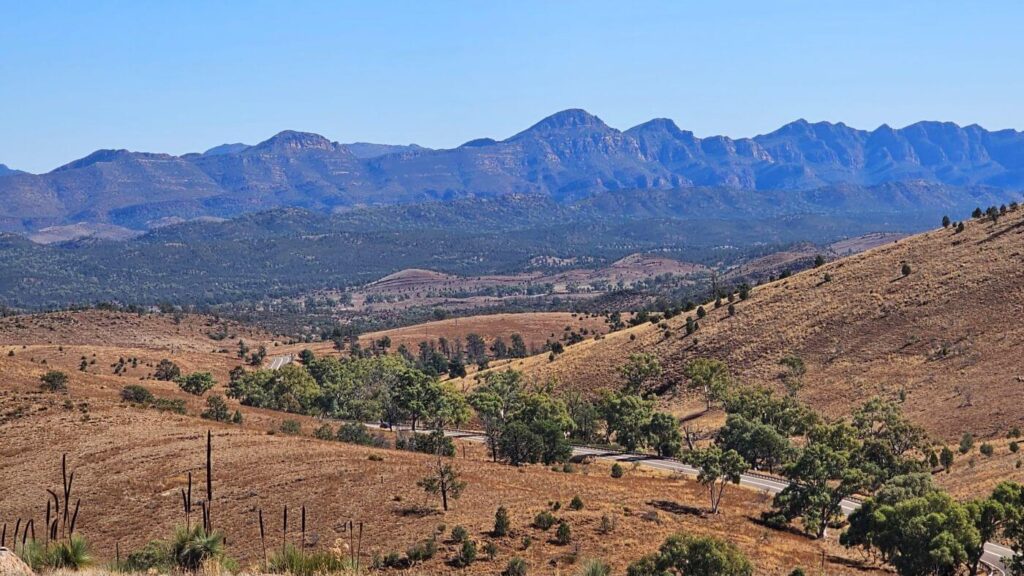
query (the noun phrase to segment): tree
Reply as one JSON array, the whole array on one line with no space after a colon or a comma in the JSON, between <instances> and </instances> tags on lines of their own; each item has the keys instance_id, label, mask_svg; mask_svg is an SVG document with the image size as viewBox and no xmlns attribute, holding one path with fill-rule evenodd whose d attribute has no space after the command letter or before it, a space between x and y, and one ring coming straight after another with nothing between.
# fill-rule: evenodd
<instances>
[{"instance_id":1,"label":"tree","mask_svg":"<svg viewBox=\"0 0 1024 576\"><path fill-rule=\"evenodd\" d=\"M66 373L56 370L49 370L40 377L40 386L42 390L50 392L67 392L69 379Z\"/></svg>"},{"instance_id":2,"label":"tree","mask_svg":"<svg viewBox=\"0 0 1024 576\"><path fill-rule=\"evenodd\" d=\"M779 365L783 366L786 370L781 377L786 389L790 396L795 396L803 384L802 380L806 372L806 366L803 360L799 356L789 355L779 360Z\"/></svg>"},{"instance_id":3,"label":"tree","mask_svg":"<svg viewBox=\"0 0 1024 576\"><path fill-rule=\"evenodd\" d=\"M503 506L501 506L496 510L494 528L491 533L495 537L503 537L507 535L510 528L510 521L507 509Z\"/></svg>"},{"instance_id":4,"label":"tree","mask_svg":"<svg viewBox=\"0 0 1024 576\"><path fill-rule=\"evenodd\" d=\"M608 440L614 435L615 441L628 451L634 451L638 448L647 445L650 420L652 416L652 403L638 396L618 393L611 393L602 397L599 410L606 422L606 436Z\"/></svg>"},{"instance_id":5,"label":"tree","mask_svg":"<svg viewBox=\"0 0 1024 576\"><path fill-rule=\"evenodd\" d=\"M467 334L466 349L467 355L469 362L478 364L487 360L486 349L486 344L483 338L479 334L473 333Z\"/></svg>"},{"instance_id":6,"label":"tree","mask_svg":"<svg viewBox=\"0 0 1024 576\"><path fill-rule=\"evenodd\" d=\"M901 269L901 274L905 277L910 275L912 271L912 269L909 263L903 263Z\"/></svg>"},{"instance_id":7,"label":"tree","mask_svg":"<svg viewBox=\"0 0 1024 576\"><path fill-rule=\"evenodd\" d=\"M817 254L814 261L813 267L816 268L823 266L826 262L825 257L821 254Z\"/></svg>"},{"instance_id":8,"label":"tree","mask_svg":"<svg viewBox=\"0 0 1024 576\"><path fill-rule=\"evenodd\" d=\"M400 411L406 415L410 422L412 431L415 432L420 421L433 415L438 407L442 390L438 383L428 375L418 370L411 368L407 368L399 372L395 390L395 401Z\"/></svg>"},{"instance_id":9,"label":"tree","mask_svg":"<svg viewBox=\"0 0 1024 576\"><path fill-rule=\"evenodd\" d=\"M684 374L689 380L689 388L702 391L706 402L706 409L710 410L714 401L723 397L728 390L731 380L726 363L717 360L700 358L690 361L684 368Z\"/></svg>"},{"instance_id":10,"label":"tree","mask_svg":"<svg viewBox=\"0 0 1024 576\"><path fill-rule=\"evenodd\" d=\"M721 502L726 486L730 483L739 485L742 474L749 470L749 465L740 454L733 450L724 451L717 445L689 452L686 459L688 463L699 469L698 482L707 487L709 491L711 511L714 515L718 513Z\"/></svg>"},{"instance_id":11,"label":"tree","mask_svg":"<svg viewBox=\"0 0 1024 576\"><path fill-rule=\"evenodd\" d=\"M717 443L724 450L733 450L740 454L752 468L767 470L772 472L783 463L790 451L790 444L789 439L781 434L772 427L763 423L749 420L740 414L730 414L727 418L726 423L718 432Z\"/></svg>"},{"instance_id":12,"label":"tree","mask_svg":"<svg viewBox=\"0 0 1024 576\"><path fill-rule=\"evenodd\" d=\"M523 338L519 333L515 333L510 336L511 344L509 355L513 358L524 358L529 354Z\"/></svg>"},{"instance_id":13,"label":"tree","mask_svg":"<svg viewBox=\"0 0 1024 576\"><path fill-rule=\"evenodd\" d=\"M436 469L428 476L418 481L417 485L424 489L427 493L434 495L440 495L444 512L449 510L449 499L458 499L467 485L461 480L460 475L455 467L450 463L444 462L441 456L436 457Z\"/></svg>"},{"instance_id":14,"label":"tree","mask_svg":"<svg viewBox=\"0 0 1024 576\"><path fill-rule=\"evenodd\" d=\"M648 436L659 457L676 457L682 449L682 435L679 429L679 424L676 418L669 414L658 412L653 414L648 425Z\"/></svg>"},{"instance_id":15,"label":"tree","mask_svg":"<svg viewBox=\"0 0 1024 576\"><path fill-rule=\"evenodd\" d=\"M201 413L201 417L207 419L222 422L228 422L231 418L231 414L223 397L219 395L212 395L206 399L207 409Z\"/></svg>"},{"instance_id":16,"label":"tree","mask_svg":"<svg viewBox=\"0 0 1024 576\"><path fill-rule=\"evenodd\" d=\"M950 472L952 466L954 462L955 456L952 450L948 446L943 446L942 450L941 450L939 459L941 464L943 468L947 473Z\"/></svg>"},{"instance_id":17,"label":"tree","mask_svg":"<svg viewBox=\"0 0 1024 576\"><path fill-rule=\"evenodd\" d=\"M959 451L961 454L965 454L969 452L973 447L974 443L974 438L972 434L966 431L962 436L959 445Z\"/></svg>"},{"instance_id":18,"label":"tree","mask_svg":"<svg viewBox=\"0 0 1024 576\"><path fill-rule=\"evenodd\" d=\"M951 221L948 215L944 215L942 218L942 224L943 228L947 228L951 225Z\"/></svg>"},{"instance_id":19,"label":"tree","mask_svg":"<svg viewBox=\"0 0 1024 576\"><path fill-rule=\"evenodd\" d=\"M238 358L242 359L244 360L247 356L249 352L249 348L243 339L239 339L238 344L238 350L237 354Z\"/></svg>"},{"instance_id":20,"label":"tree","mask_svg":"<svg viewBox=\"0 0 1024 576\"><path fill-rule=\"evenodd\" d=\"M627 570L627 576L663 576L667 575L690 576L751 576L754 571L752 564L739 549L729 542L710 536L693 536L686 534L676 534L668 538L660 547L657 553L646 556L631 564Z\"/></svg>"},{"instance_id":21,"label":"tree","mask_svg":"<svg viewBox=\"0 0 1024 576\"><path fill-rule=\"evenodd\" d=\"M776 522L789 522L796 518L801 518L805 530L819 538L823 537L827 526L842 515L841 502L871 484L871 476L855 465L860 444L853 428L843 423L817 426L808 436L808 443L800 452L796 459L785 466L784 473L791 483L774 498L775 513L768 515L770 520Z\"/></svg>"},{"instance_id":22,"label":"tree","mask_svg":"<svg viewBox=\"0 0 1024 576\"><path fill-rule=\"evenodd\" d=\"M639 394L646 396L651 393L649 386L651 382L659 378L663 372L660 362L654 354L646 353L630 354L628 361L619 368L619 373L625 382L624 390L631 394Z\"/></svg>"},{"instance_id":23,"label":"tree","mask_svg":"<svg viewBox=\"0 0 1024 576\"><path fill-rule=\"evenodd\" d=\"M940 574L957 574L971 563L972 550L980 549L984 543L966 507L945 494L931 489L923 494L905 498L877 498L866 501L850 518L850 527L841 537L840 542L847 547L858 546L879 551L883 560L892 565L899 574L909 576Z\"/></svg>"},{"instance_id":24,"label":"tree","mask_svg":"<svg viewBox=\"0 0 1024 576\"><path fill-rule=\"evenodd\" d=\"M156 380L167 381L172 381L179 377L181 374L180 368L175 363L168 359L162 359L157 365L154 372L154 377Z\"/></svg>"},{"instance_id":25,"label":"tree","mask_svg":"<svg viewBox=\"0 0 1024 576\"><path fill-rule=\"evenodd\" d=\"M212 375L208 372L195 372L184 376L180 376L175 380L181 390L187 393L197 396L201 396L214 387L216 383Z\"/></svg>"}]
</instances>

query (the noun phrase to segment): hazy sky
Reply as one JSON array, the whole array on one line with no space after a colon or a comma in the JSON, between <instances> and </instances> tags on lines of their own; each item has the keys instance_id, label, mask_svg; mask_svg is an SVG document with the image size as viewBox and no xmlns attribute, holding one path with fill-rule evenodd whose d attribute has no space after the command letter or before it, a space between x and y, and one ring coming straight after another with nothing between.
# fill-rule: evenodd
<instances>
[{"instance_id":1,"label":"hazy sky","mask_svg":"<svg viewBox=\"0 0 1024 576\"><path fill-rule=\"evenodd\" d=\"M581 106L622 130L653 117L668 117L699 135L753 136L798 118L841 121L856 127L902 126L924 118L979 124L989 128L1023 128L1024 3L1017 1L961 2L866 1L746 2L619 1L397 2L35 2L0 0L0 163L35 172L46 171L102 147L177 153L203 150L224 142L256 143L283 129L315 131L337 141L366 141L451 147L476 137L504 138L561 109Z\"/></svg>"}]
</instances>

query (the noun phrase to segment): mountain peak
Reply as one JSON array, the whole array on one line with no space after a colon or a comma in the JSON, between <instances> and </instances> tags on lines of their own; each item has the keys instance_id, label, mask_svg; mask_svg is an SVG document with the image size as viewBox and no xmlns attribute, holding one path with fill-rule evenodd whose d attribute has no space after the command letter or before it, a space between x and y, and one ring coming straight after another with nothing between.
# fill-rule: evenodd
<instances>
[{"instance_id":1,"label":"mountain peak","mask_svg":"<svg viewBox=\"0 0 1024 576\"><path fill-rule=\"evenodd\" d=\"M626 134L648 133L657 132L669 134L676 137L686 134L693 135L689 131L685 131L679 128L677 124L672 120L668 118L655 118L628 129Z\"/></svg>"},{"instance_id":2,"label":"mountain peak","mask_svg":"<svg viewBox=\"0 0 1024 576\"><path fill-rule=\"evenodd\" d=\"M260 149L289 150L307 150L311 149L328 150L333 150L340 147L319 134L289 130L285 130L252 147Z\"/></svg>"},{"instance_id":3,"label":"mountain peak","mask_svg":"<svg viewBox=\"0 0 1024 576\"><path fill-rule=\"evenodd\" d=\"M600 118L582 109L575 108L561 111L546 117L529 128L524 133L538 132L543 133L580 128L596 128L604 130L609 128Z\"/></svg>"},{"instance_id":4,"label":"mountain peak","mask_svg":"<svg viewBox=\"0 0 1024 576\"><path fill-rule=\"evenodd\" d=\"M133 153L125 149L100 149L80 159L71 162L55 169L54 172L83 168L100 163L106 163L132 159Z\"/></svg>"}]
</instances>

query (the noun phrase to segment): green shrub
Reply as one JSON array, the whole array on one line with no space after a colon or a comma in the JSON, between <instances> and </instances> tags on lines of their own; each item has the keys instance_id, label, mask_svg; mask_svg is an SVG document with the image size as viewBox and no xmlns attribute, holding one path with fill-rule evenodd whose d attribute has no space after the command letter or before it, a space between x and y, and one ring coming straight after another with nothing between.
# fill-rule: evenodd
<instances>
[{"instance_id":1,"label":"green shrub","mask_svg":"<svg viewBox=\"0 0 1024 576\"><path fill-rule=\"evenodd\" d=\"M66 392L68 388L68 377L66 373L56 370L51 370L40 376L40 386L42 390L49 392Z\"/></svg>"},{"instance_id":2,"label":"green shrub","mask_svg":"<svg viewBox=\"0 0 1024 576\"><path fill-rule=\"evenodd\" d=\"M584 509L584 504L581 498L576 494L571 501L569 505L569 509L574 511L578 511Z\"/></svg>"},{"instance_id":3,"label":"green shrub","mask_svg":"<svg viewBox=\"0 0 1024 576\"><path fill-rule=\"evenodd\" d=\"M202 526L196 526L190 529L178 528L170 545L170 555L173 562L179 569L195 573L205 563L211 560L218 561L222 559L224 546L222 534L215 531L208 534Z\"/></svg>"},{"instance_id":4,"label":"green shrub","mask_svg":"<svg viewBox=\"0 0 1024 576\"><path fill-rule=\"evenodd\" d=\"M983 455L991 457L994 453L994 448L991 444L983 443L980 447L980 451Z\"/></svg>"},{"instance_id":5,"label":"green shrub","mask_svg":"<svg viewBox=\"0 0 1024 576\"><path fill-rule=\"evenodd\" d=\"M315 430L314 437L321 440L331 440L335 439L335 435L334 431L330 425L325 423Z\"/></svg>"},{"instance_id":6,"label":"green shrub","mask_svg":"<svg viewBox=\"0 0 1024 576\"><path fill-rule=\"evenodd\" d=\"M496 537L502 537L506 536L510 528L510 521L507 509L503 506L498 508L495 514L495 521L494 528L491 534Z\"/></svg>"},{"instance_id":7,"label":"green shrub","mask_svg":"<svg viewBox=\"0 0 1024 576\"><path fill-rule=\"evenodd\" d=\"M353 444L378 447L384 447L388 444L384 437L371 433L364 424L354 422L347 422L339 426L336 437L340 441Z\"/></svg>"},{"instance_id":8,"label":"green shrub","mask_svg":"<svg viewBox=\"0 0 1024 576\"><path fill-rule=\"evenodd\" d=\"M231 419L231 414L226 402L222 396L218 395L211 395L206 399L207 408L201 414L201 418L222 422L229 422Z\"/></svg>"},{"instance_id":9,"label":"green shrub","mask_svg":"<svg viewBox=\"0 0 1024 576\"><path fill-rule=\"evenodd\" d=\"M287 419L282 422L280 426L280 431L283 433L293 435L297 435L301 433L301 426L299 422L291 419Z\"/></svg>"},{"instance_id":10,"label":"green shrub","mask_svg":"<svg viewBox=\"0 0 1024 576\"><path fill-rule=\"evenodd\" d=\"M129 553L122 568L126 571L135 572L145 572L151 570L161 572L169 570L172 566L172 561L169 548L165 541L155 540L148 543L140 549Z\"/></svg>"},{"instance_id":11,"label":"green shrub","mask_svg":"<svg viewBox=\"0 0 1024 576\"><path fill-rule=\"evenodd\" d=\"M1019 427L1015 426L1009 431L1008 436L1008 438L1015 439L1020 438L1021 436L1021 431Z\"/></svg>"},{"instance_id":12,"label":"green shrub","mask_svg":"<svg viewBox=\"0 0 1024 576\"><path fill-rule=\"evenodd\" d=\"M498 546L493 542L489 541L484 544L484 551L487 556L489 560L493 560L497 556L498 550Z\"/></svg>"},{"instance_id":13,"label":"green shrub","mask_svg":"<svg viewBox=\"0 0 1024 576\"><path fill-rule=\"evenodd\" d=\"M154 395L147 389L140 385L128 385L123 388L120 394L121 399L124 401L136 404L148 405L154 401Z\"/></svg>"},{"instance_id":14,"label":"green shrub","mask_svg":"<svg viewBox=\"0 0 1024 576\"><path fill-rule=\"evenodd\" d=\"M434 536L418 543L408 549L406 555L408 562L410 566L419 563L432 559L436 555L437 549L437 542Z\"/></svg>"},{"instance_id":15,"label":"green shrub","mask_svg":"<svg viewBox=\"0 0 1024 576\"><path fill-rule=\"evenodd\" d=\"M1009 450L1013 453L1017 453L1019 450L1019 446L1018 442L1014 441L1009 443Z\"/></svg>"},{"instance_id":16,"label":"green shrub","mask_svg":"<svg viewBox=\"0 0 1024 576\"><path fill-rule=\"evenodd\" d=\"M566 545L570 543L571 539L571 529L568 523L564 521L561 521L558 526L555 538L555 543L559 545Z\"/></svg>"},{"instance_id":17,"label":"green shrub","mask_svg":"<svg viewBox=\"0 0 1024 576\"><path fill-rule=\"evenodd\" d=\"M796 567L798 568L794 568L790 573L789 576L806 576L804 570L800 567Z\"/></svg>"},{"instance_id":18,"label":"green shrub","mask_svg":"<svg viewBox=\"0 0 1024 576\"><path fill-rule=\"evenodd\" d=\"M186 375L177 377L175 380L181 390L192 395L201 396L214 387L216 383L212 375L208 372L197 372Z\"/></svg>"},{"instance_id":19,"label":"green shrub","mask_svg":"<svg viewBox=\"0 0 1024 576\"><path fill-rule=\"evenodd\" d=\"M457 525L451 529L451 537L452 541L456 543L460 543L466 541L468 537L468 532L466 528L460 525Z\"/></svg>"},{"instance_id":20,"label":"green shrub","mask_svg":"<svg viewBox=\"0 0 1024 576\"><path fill-rule=\"evenodd\" d=\"M271 556L268 567L270 572L278 574L288 574L292 576L316 576L345 571L349 566L346 560L328 551L303 551L288 543L283 550Z\"/></svg>"},{"instance_id":21,"label":"green shrub","mask_svg":"<svg viewBox=\"0 0 1024 576\"><path fill-rule=\"evenodd\" d=\"M624 470L620 463L617 462L612 465L611 471L611 478L620 478L624 475Z\"/></svg>"},{"instance_id":22,"label":"green shrub","mask_svg":"<svg viewBox=\"0 0 1024 576\"><path fill-rule=\"evenodd\" d=\"M527 564L521 557L513 557L508 562L504 570L501 574L503 576L527 576Z\"/></svg>"},{"instance_id":23,"label":"green shrub","mask_svg":"<svg viewBox=\"0 0 1024 576\"><path fill-rule=\"evenodd\" d=\"M973 447L974 443L974 436L968 432L964 433L960 441L959 448L960 454L965 454L970 451Z\"/></svg>"},{"instance_id":24,"label":"green shrub","mask_svg":"<svg viewBox=\"0 0 1024 576\"><path fill-rule=\"evenodd\" d=\"M546 510L537 514L533 523L534 527L543 530L549 530L555 523L555 518L552 513Z\"/></svg>"},{"instance_id":25,"label":"green shrub","mask_svg":"<svg viewBox=\"0 0 1024 576\"><path fill-rule=\"evenodd\" d=\"M462 542L462 546L458 555L454 561L455 566L464 567L470 565L476 560L477 554L477 547L475 542L471 540L466 540Z\"/></svg>"}]
</instances>

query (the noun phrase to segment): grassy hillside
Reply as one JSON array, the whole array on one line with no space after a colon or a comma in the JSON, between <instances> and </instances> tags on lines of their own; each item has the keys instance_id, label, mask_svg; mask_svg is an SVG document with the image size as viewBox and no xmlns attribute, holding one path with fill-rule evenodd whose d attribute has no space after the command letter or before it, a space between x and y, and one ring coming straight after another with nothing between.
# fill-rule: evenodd
<instances>
[{"instance_id":1,"label":"grassy hillside","mask_svg":"<svg viewBox=\"0 0 1024 576\"><path fill-rule=\"evenodd\" d=\"M494 574L513 556L524 557L532 573L569 572L590 557L610 560L617 573L673 532L714 534L734 542L752 558L761 574L786 574L795 566L819 566L824 555L830 575L875 573L859 562L858 553L842 549L834 540L814 541L790 532L770 530L754 521L771 501L765 494L737 488L729 492L722 515L702 515L706 491L693 480L629 468L624 478L612 479L605 463L578 464L570 474L537 465L518 468L488 462L482 445L460 446L456 462L468 484L464 494L447 514L415 484L434 465L430 456L316 440L309 436L323 421L241 406L246 421L240 426L214 423L198 418L203 402L180 392L175 384L152 380L152 364L170 357L185 370L212 370L220 384L210 393L222 393L227 371L238 362L234 355L237 337L267 345L272 354L285 350L268 335L201 316L148 316L95 311L9 318L0 321L0 457L4 464L0 480L0 522L43 516L47 489L60 486L60 455L65 452L75 474L74 493L83 499L78 531L91 541L94 555L103 562L112 558L117 545L124 554L155 538L167 537L182 520L179 494L190 471L203 493L205 430L213 429L214 524L227 533L229 554L238 558L243 568L256 566L261 558L256 510L264 509L270 548L280 546L281 510L286 504L292 512L290 540L298 541L297 510L305 504L309 513L307 534L321 548L344 547L342 527L348 519L365 523L363 563L375 554L400 553L444 524L447 531L461 524L480 545L492 539L499 549L495 560L482 559L458 574ZM141 383L159 397L186 399L187 415L178 415L130 406L117 398L122 386ZM534 516L556 501L563 505L556 515L571 524L574 543L563 547L551 542L552 534L529 526ZM39 392L39 376L49 369L61 369L70 375L68 395ZM443 537L438 555L412 573L453 573L445 563L459 547ZM498 505L509 507L512 523L511 536L493 539L488 535ZM301 421L302 436L286 436L277 429L286 417ZM138 359L137 365L115 375L111 366L121 357ZM583 498L584 510L570 511L564 507L575 494ZM611 534L598 530L605 515L615 522ZM78 371L81 357L97 360ZM527 550L522 546L524 536L533 540Z\"/></svg>"},{"instance_id":2,"label":"grassy hillside","mask_svg":"<svg viewBox=\"0 0 1024 576\"><path fill-rule=\"evenodd\" d=\"M512 364L538 378L555 377L565 386L590 390L619 386L616 370L632 352L650 352L659 356L669 380L683 383L682 368L690 358L711 357L726 360L740 382L781 386L779 360L786 355L800 356L808 367L800 397L826 413L840 416L856 404L877 395L905 399L904 410L939 439L952 440L967 430L980 437L1002 437L1012 426L1024 424L1024 371L1018 358L1024 342L1024 266L1024 210L1016 210L993 224L989 219L966 222L966 230L940 229L896 241L754 289L747 301L737 301L735 316L729 317L726 304L715 310L713 303L705 303L708 314L694 335L685 335L685 314L669 320L667 330L648 324L575 345L551 363L545 354ZM692 413L700 404L682 395L665 401L680 415ZM910 274L902 275L903 263L910 265Z\"/></svg>"}]
</instances>

